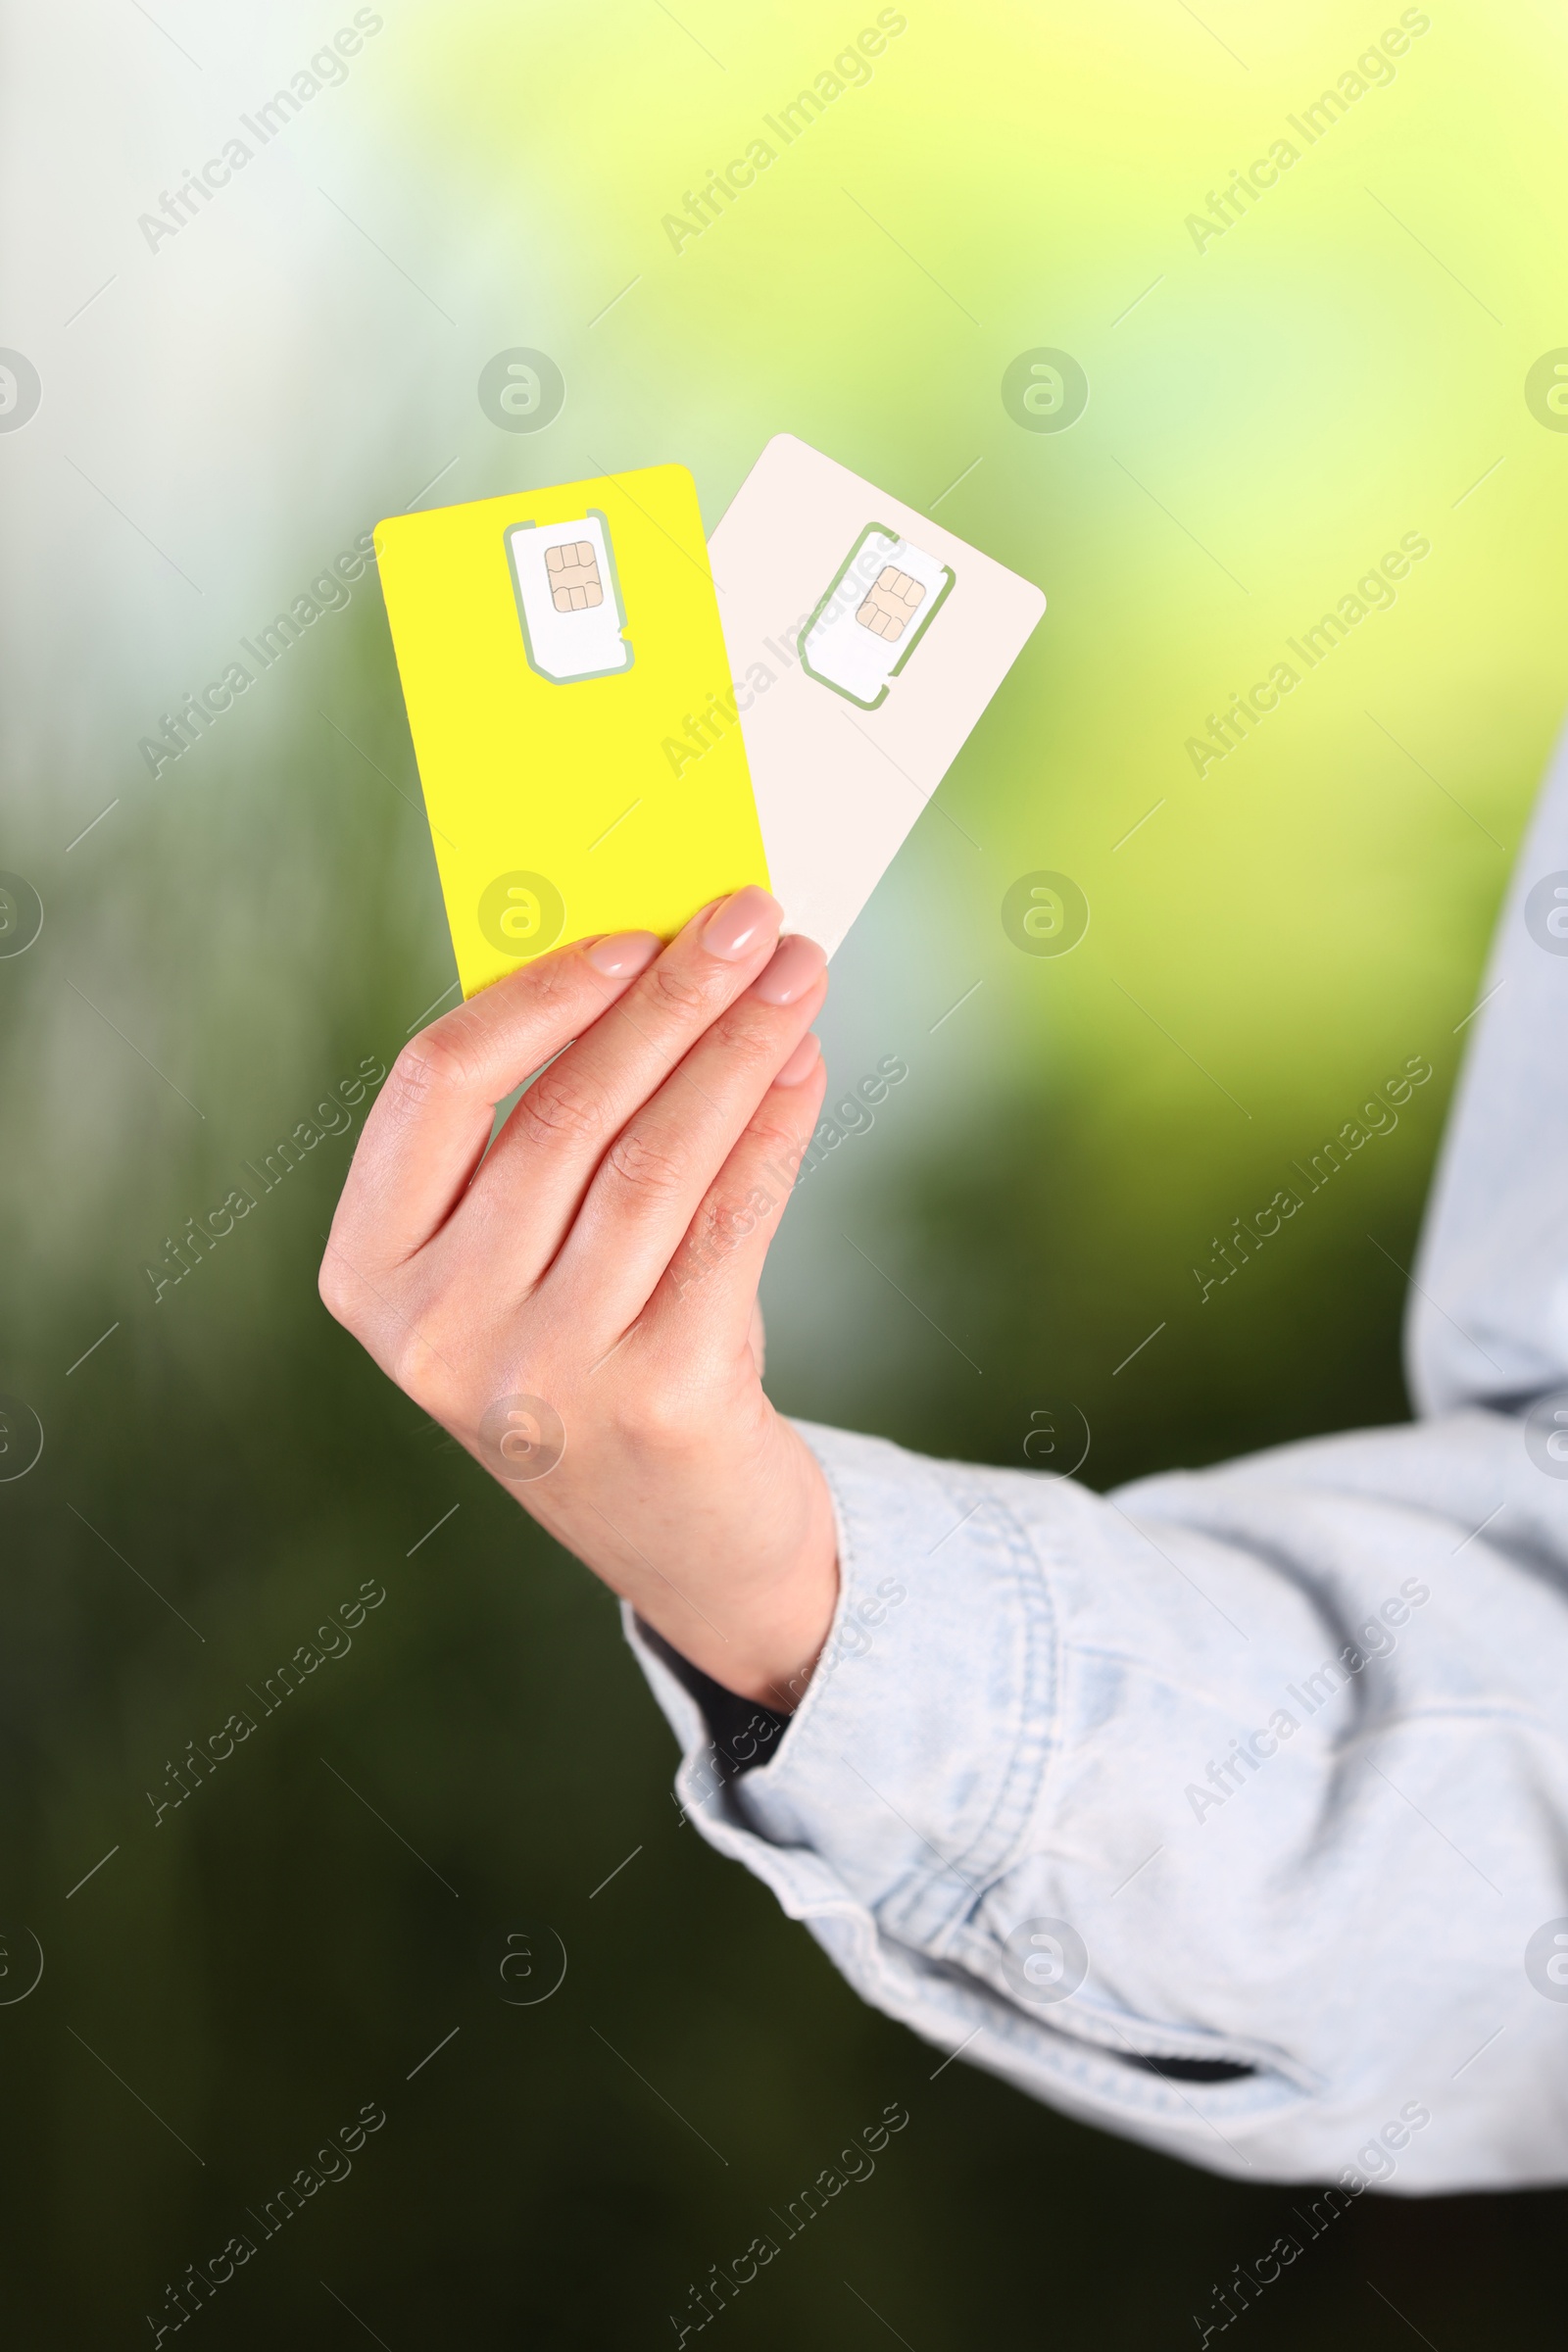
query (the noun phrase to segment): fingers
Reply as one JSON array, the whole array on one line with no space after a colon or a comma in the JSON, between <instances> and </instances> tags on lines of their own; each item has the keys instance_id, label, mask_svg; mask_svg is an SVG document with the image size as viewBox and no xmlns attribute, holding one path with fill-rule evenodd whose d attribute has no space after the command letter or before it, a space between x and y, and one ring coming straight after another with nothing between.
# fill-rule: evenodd
<instances>
[{"instance_id":1,"label":"fingers","mask_svg":"<svg viewBox=\"0 0 1568 2352\"><path fill-rule=\"evenodd\" d=\"M671 1312L689 1313L694 1303L731 1327L736 1340L747 1340L761 1375L763 1335L756 1294L764 1258L814 1133L827 1082L817 1039L808 1032L779 1073L705 1196L655 1297L647 1319L651 1337L657 1334L661 1318Z\"/></svg>"},{"instance_id":2,"label":"fingers","mask_svg":"<svg viewBox=\"0 0 1568 2352\"><path fill-rule=\"evenodd\" d=\"M771 964L782 911L770 895L753 886L698 915L607 1014L536 1080L515 1107L472 1187L452 1236L453 1248L480 1247L494 1266L502 1295L515 1295L537 1281L563 1247L601 1163L631 1121L715 1022ZM772 1067L759 1078L759 1094Z\"/></svg>"},{"instance_id":3,"label":"fingers","mask_svg":"<svg viewBox=\"0 0 1568 2352\"><path fill-rule=\"evenodd\" d=\"M798 1053L809 1087L816 1050L804 1048L803 1037L826 996L825 956L815 943L795 937L783 942L764 973L699 1041L683 1062L624 1128L600 1165L547 1287L580 1297L582 1313L625 1327L642 1309L679 1249L708 1192L771 1090L784 1099L802 1091L776 1082Z\"/></svg>"},{"instance_id":4,"label":"fingers","mask_svg":"<svg viewBox=\"0 0 1568 2352\"><path fill-rule=\"evenodd\" d=\"M626 933L552 952L512 973L423 1030L400 1054L366 1124L334 1221L333 1238L342 1253L370 1267L401 1264L430 1239L460 1200L490 1136L494 1105L603 1014L659 955L662 943L653 933ZM323 1296L333 1304L323 1271Z\"/></svg>"}]
</instances>

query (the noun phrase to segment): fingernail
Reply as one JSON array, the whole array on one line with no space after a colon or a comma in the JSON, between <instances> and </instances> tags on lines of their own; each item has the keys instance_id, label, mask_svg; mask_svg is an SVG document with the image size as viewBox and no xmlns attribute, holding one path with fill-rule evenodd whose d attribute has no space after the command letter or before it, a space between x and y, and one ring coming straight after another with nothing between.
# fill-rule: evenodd
<instances>
[{"instance_id":1,"label":"fingernail","mask_svg":"<svg viewBox=\"0 0 1568 2352\"><path fill-rule=\"evenodd\" d=\"M633 978L648 966L660 953L663 942L652 932L632 931L608 936L596 941L586 952L586 958L601 974L613 978Z\"/></svg>"},{"instance_id":2,"label":"fingernail","mask_svg":"<svg viewBox=\"0 0 1568 2352\"><path fill-rule=\"evenodd\" d=\"M749 885L725 900L711 915L701 934L701 945L710 954L724 961L738 961L775 932L782 919L782 907L771 895L757 885Z\"/></svg>"},{"instance_id":3,"label":"fingernail","mask_svg":"<svg viewBox=\"0 0 1568 2352\"><path fill-rule=\"evenodd\" d=\"M820 1056L820 1043L814 1032L808 1031L791 1054L775 1077L774 1086L791 1087L801 1084L811 1074Z\"/></svg>"},{"instance_id":4,"label":"fingernail","mask_svg":"<svg viewBox=\"0 0 1568 2352\"><path fill-rule=\"evenodd\" d=\"M795 1002L815 984L826 964L826 955L815 942L803 935L793 935L781 941L770 961L753 987L752 994L765 1004L776 1006L785 1006Z\"/></svg>"}]
</instances>

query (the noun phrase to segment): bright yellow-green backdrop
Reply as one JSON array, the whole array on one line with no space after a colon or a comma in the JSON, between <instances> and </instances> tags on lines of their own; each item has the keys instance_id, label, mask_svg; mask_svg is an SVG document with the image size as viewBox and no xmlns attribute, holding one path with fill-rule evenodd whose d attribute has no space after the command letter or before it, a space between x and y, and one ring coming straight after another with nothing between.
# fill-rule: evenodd
<instances>
[{"instance_id":1,"label":"bright yellow-green backdrop","mask_svg":"<svg viewBox=\"0 0 1568 2352\"><path fill-rule=\"evenodd\" d=\"M869 67L785 146L777 118L878 17L851 6L626 8L536 20L480 8L402 48L408 136L478 258L492 343L537 342L561 363L568 399L549 433L493 447L494 483L677 457L693 465L711 523L772 430L793 429L1040 582L1049 616L942 792L960 829L928 814L841 964L841 996L872 935L881 971L877 1045L912 1055L904 1153L930 1157L953 1085L1061 1102L1081 1163L1064 1214L1115 1234L1111 1358L1177 1300L1188 1314L1210 1241L1410 1054L1437 1064L1417 1154L1392 1187L1413 1215L1492 915L1567 690L1563 486L1568 441L1526 408L1527 370L1568 335L1558 198L1567 50L1545 10L1233 7L965 7L916 0ZM1060 963L1013 954L997 917L1006 884L1036 866L1071 872L1094 908L1084 947ZM1090 378L1088 410L1060 433L1022 430L1000 397L1006 364L1036 346L1069 350ZM1412 531L1432 552L1315 671L1285 647ZM1198 774L1186 742L1281 659L1304 677L1243 746ZM1299 157L1222 235L1188 221L1280 138ZM685 199L761 135L777 157L696 235ZM1404 46L1353 101L1340 77L1401 23ZM1309 144L1299 119L1330 88L1345 111ZM934 1039L928 1025L980 975L984 993ZM813 1405L837 1397L815 1334ZM1368 1219L1348 1200L1331 1223L1360 1239ZM983 1111L959 1154L987 1152Z\"/></svg>"}]
</instances>

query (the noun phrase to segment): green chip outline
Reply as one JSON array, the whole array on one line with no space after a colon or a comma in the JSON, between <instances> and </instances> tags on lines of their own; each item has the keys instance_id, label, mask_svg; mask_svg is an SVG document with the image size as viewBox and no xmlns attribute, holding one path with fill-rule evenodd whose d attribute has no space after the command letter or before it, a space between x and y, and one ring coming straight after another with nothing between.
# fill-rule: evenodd
<instances>
[{"instance_id":1,"label":"green chip outline","mask_svg":"<svg viewBox=\"0 0 1568 2352\"><path fill-rule=\"evenodd\" d=\"M922 619L915 623L907 644L875 698L868 703L812 667L806 653L807 640L870 537L879 533L894 540L895 544L912 544L904 532L874 519L863 528L799 635L797 645L802 668L808 676L858 709L873 710L879 708L887 696L891 680L900 674L956 581L954 567L943 564L944 580Z\"/></svg>"}]
</instances>

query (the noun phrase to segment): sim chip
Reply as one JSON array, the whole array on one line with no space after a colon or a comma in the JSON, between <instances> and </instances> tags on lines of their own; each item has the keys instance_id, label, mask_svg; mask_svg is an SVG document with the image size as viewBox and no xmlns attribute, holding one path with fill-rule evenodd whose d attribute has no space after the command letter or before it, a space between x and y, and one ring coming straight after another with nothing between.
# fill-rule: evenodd
<instances>
[{"instance_id":1,"label":"sim chip","mask_svg":"<svg viewBox=\"0 0 1568 2352\"><path fill-rule=\"evenodd\" d=\"M527 658L535 672L557 683L601 676L630 668L633 651L623 634L625 624L605 517L595 511L580 518L542 526L523 524L507 529L506 540Z\"/></svg>"},{"instance_id":2,"label":"sim chip","mask_svg":"<svg viewBox=\"0 0 1568 2352\"><path fill-rule=\"evenodd\" d=\"M603 603L603 590L592 542L584 541L548 547L546 555L553 603L557 611L583 610Z\"/></svg>"},{"instance_id":3,"label":"sim chip","mask_svg":"<svg viewBox=\"0 0 1568 2352\"><path fill-rule=\"evenodd\" d=\"M925 594L923 584L890 564L884 567L856 616L858 623L886 640L897 641L912 618Z\"/></svg>"},{"instance_id":4,"label":"sim chip","mask_svg":"<svg viewBox=\"0 0 1568 2352\"><path fill-rule=\"evenodd\" d=\"M904 667L954 584L956 572L886 526L870 525L862 532L808 620L799 642L802 664L808 675L865 710L876 710L887 696L890 682Z\"/></svg>"}]
</instances>

